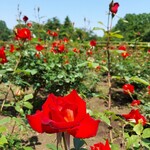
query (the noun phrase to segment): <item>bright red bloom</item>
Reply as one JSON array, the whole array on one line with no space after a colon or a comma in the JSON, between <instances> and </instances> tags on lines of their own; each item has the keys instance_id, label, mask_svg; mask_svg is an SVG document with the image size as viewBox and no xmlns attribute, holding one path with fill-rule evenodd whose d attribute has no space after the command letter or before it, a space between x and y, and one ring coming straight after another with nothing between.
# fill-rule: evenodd
<instances>
[{"instance_id":1,"label":"bright red bloom","mask_svg":"<svg viewBox=\"0 0 150 150\"><path fill-rule=\"evenodd\" d=\"M150 49L146 52L150 54Z\"/></svg>"},{"instance_id":2,"label":"bright red bloom","mask_svg":"<svg viewBox=\"0 0 150 150\"><path fill-rule=\"evenodd\" d=\"M116 14L118 10L119 4L120 3L115 2L117 3L113 3L113 1L110 5L110 12L114 14Z\"/></svg>"},{"instance_id":3,"label":"bright red bloom","mask_svg":"<svg viewBox=\"0 0 150 150\"><path fill-rule=\"evenodd\" d=\"M108 140L106 140L105 145L102 143L101 142L93 145L94 146L90 146L91 150L111 150L109 144Z\"/></svg>"},{"instance_id":4,"label":"bright red bloom","mask_svg":"<svg viewBox=\"0 0 150 150\"><path fill-rule=\"evenodd\" d=\"M45 103L43 104L41 112L39 109L35 114L31 115L27 115L27 119L32 129L40 133L46 132L47 133L52 134L50 133L66 132L71 135L77 138L87 138L95 136L97 132L99 123L101 121L91 118L86 112L86 105L85 101L80 98L75 90L74 89L71 93L66 96L62 97L58 96L58 97L53 94L50 94L47 99Z\"/></svg>"},{"instance_id":5,"label":"bright red bloom","mask_svg":"<svg viewBox=\"0 0 150 150\"><path fill-rule=\"evenodd\" d=\"M32 23L27 23L27 25L30 29L32 27Z\"/></svg>"},{"instance_id":6,"label":"bright red bloom","mask_svg":"<svg viewBox=\"0 0 150 150\"><path fill-rule=\"evenodd\" d=\"M96 46L97 42L96 44L96 40L91 40L90 43L91 46Z\"/></svg>"},{"instance_id":7,"label":"bright red bloom","mask_svg":"<svg viewBox=\"0 0 150 150\"><path fill-rule=\"evenodd\" d=\"M124 84L122 88L124 93L127 94L135 92L134 91L134 86L130 84L125 84L125 86Z\"/></svg>"},{"instance_id":8,"label":"bright red bloom","mask_svg":"<svg viewBox=\"0 0 150 150\"><path fill-rule=\"evenodd\" d=\"M122 52L124 53L121 53L121 56L124 58L128 57L129 55L130 54L126 52Z\"/></svg>"},{"instance_id":9,"label":"bright red bloom","mask_svg":"<svg viewBox=\"0 0 150 150\"><path fill-rule=\"evenodd\" d=\"M61 53L65 51L65 47L64 44L62 44L58 46L58 51Z\"/></svg>"},{"instance_id":10,"label":"bright red bloom","mask_svg":"<svg viewBox=\"0 0 150 150\"><path fill-rule=\"evenodd\" d=\"M75 49L74 47L73 52L78 53L80 53L80 50L76 48Z\"/></svg>"},{"instance_id":11,"label":"bright red bloom","mask_svg":"<svg viewBox=\"0 0 150 150\"><path fill-rule=\"evenodd\" d=\"M57 32L53 32L52 31L51 36L56 37L58 36L58 33Z\"/></svg>"},{"instance_id":12,"label":"bright red bloom","mask_svg":"<svg viewBox=\"0 0 150 150\"><path fill-rule=\"evenodd\" d=\"M131 104L131 106L135 106L140 105L141 101L139 100L133 100Z\"/></svg>"},{"instance_id":13,"label":"bright red bloom","mask_svg":"<svg viewBox=\"0 0 150 150\"><path fill-rule=\"evenodd\" d=\"M48 30L47 33L49 35L51 35L51 30Z\"/></svg>"},{"instance_id":14,"label":"bright red bloom","mask_svg":"<svg viewBox=\"0 0 150 150\"><path fill-rule=\"evenodd\" d=\"M64 36L63 41L66 43L70 42L69 41L69 39L65 37Z\"/></svg>"},{"instance_id":15,"label":"bright red bloom","mask_svg":"<svg viewBox=\"0 0 150 150\"><path fill-rule=\"evenodd\" d=\"M19 39L24 40L28 40L26 39L31 40L31 31L30 30L26 28L21 28L23 29L17 29L16 32L16 39L19 40Z\"/></svg>"},{"instance_id":16,"label":"bright red bloom","mask_svg":"<svg viewBox=\"0 0 150 150\"><path fill-rule=\"evenodd\" d=\"M120 50L124 50L125 51L126 50L126 46L125 45L121 45L117 48Z\"/></svg>"},{"instance_id":17,"label":"bright red bloom","mask_svg":"<svg viewBox=\"0 0 150 150\"><path fill-rule=\"evenodd\" d=\"M44 49L44 46L43 46L39 44L37 44L35 48L36 48L37 51L40 51Z\"/></svg>"},{"instance_id":18,"label":"bright red bloom","mask_svg":"<svg viewBox=\"0 0 150 150\"><path fill-rule=\"evenodd\" d=\"M142 115L140 113L138 109L134 110L135 109L131 110L129 114L122 114L123 117L127 120L133 122L137 123L135 124L142 123L144 126L146 123L146 118Z\"/></svg>"},{"instance_id":19,"label":"bright red bloom","mask_svg":"<svg viewBox=\"0 0 150 150\"><path fill-rule=\"evenodd\" d=\"M93 55L93 54L92 50L89 50L85 53L89 56Z\"/></svg>"},{"instance_id":20,"label":"bright red bloom","mask_svg":"<svg viewBox=\"0 0 150 150\"><path fill-rule=\"evenodd\" d=\"M8 62L8 61L6 57L5 51L5 47L3 45L0 49L0 63L3 64Z\"/></svg>"},{"instance_id":21,"label":"bright red bloom","mask_svg":"<svg viewBox=\"0 0 150 150\"><path fill-rule=\"evenodd\" d=\"M28 17L26 16L25 17L24 15L23 20L25 23L28 21Z\"/></svg>"},{"instance_id":22,"label":"bright red bloom","mask_svg":"<svg viewBox=\"0 0 150 150\"><path fill-rule=\"evenodd\" d=\"M13 44L10 44L10 51L12 54L15 50L15 48Z\"/></svg>"}]
</instances>

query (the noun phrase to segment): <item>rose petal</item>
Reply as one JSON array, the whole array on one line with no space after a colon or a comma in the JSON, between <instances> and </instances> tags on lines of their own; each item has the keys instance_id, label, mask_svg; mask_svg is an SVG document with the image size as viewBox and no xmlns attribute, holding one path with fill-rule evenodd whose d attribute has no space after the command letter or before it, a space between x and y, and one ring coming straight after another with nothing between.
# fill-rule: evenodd
<instances>
[{"instance_id":1,"label":"rose petal","mask_svg":"<svg viewBox=\"0 0 150 150\"><path fill-rule=\"evenodd\" d=\"M77 138L87 138L96 136L96 135L100 121L101 120L95 120L87 114L85 118L81 121L79 126L75 128L68 130L68 133L72 135Z\"/></svg>"}]
</instances>

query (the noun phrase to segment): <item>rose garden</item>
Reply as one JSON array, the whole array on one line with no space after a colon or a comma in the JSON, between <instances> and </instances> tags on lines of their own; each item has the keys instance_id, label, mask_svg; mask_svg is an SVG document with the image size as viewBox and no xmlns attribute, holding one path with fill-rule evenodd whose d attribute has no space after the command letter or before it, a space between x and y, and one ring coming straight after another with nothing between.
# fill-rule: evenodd
<instances>
[{"instance_id":1,"label":"rose garden","mask_svg":"<svg viewBox=\"0 0 150 150\"><path fill-rule=\"evenodd\" d=\"M78 36L72 38L71 35L60 30L59 25L52 29L50 27L44 28L42 24L29 21L29 16L23 16L19 15L18 23L15 27L9 39L10 40L0 42L0 150L35 150L39 147L30 141L30 137L39 134L54 135L54 141L50 135L47 143L42 149L63 150L84 150L88 149L95 150L150 150L150 60L150 48L148 44L145 46L140 40L140 33L136 34L134 42L127 41L123 40L122 32L116 31L112 28L112 23L117 14L118 9L122 9L117 2L112 1L108 6L108 22L105 30L103 22L99 22L100 27L96 27L92 30L102 30L104 34L103 40L93 37L85 41L86 35L82 37ZM71 24L71 28L68 28L69 32L76 30ZM90 139L96 137L95 141ZM123 20L125 24L128 20ZM39 9L36 11L39 13Z\"/></svg>"}]
</instances>

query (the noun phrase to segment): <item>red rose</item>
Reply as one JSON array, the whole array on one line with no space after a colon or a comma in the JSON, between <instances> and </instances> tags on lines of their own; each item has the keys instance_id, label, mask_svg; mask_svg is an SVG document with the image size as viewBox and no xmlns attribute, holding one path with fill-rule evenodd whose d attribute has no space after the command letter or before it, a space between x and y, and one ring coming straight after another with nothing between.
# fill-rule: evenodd
<instances>
[{"instance_id":1,"label":"red rose","mask_svg":"<svg viewBox=\"0 0 150 150\"><path fill-rule=\"evenodd\" d=\"M37 51L40 51L44 49L44 47L42 45L38 44L37 43L36 47L35 47Z\"/></svg>"},{"instance_id":2,"label":"red rose","mask_svg":"<svg viewBox=\"0 0 150 150\"><path fill-rule=\"evenodd\" d=\"M121 56L124 58L128 57L129 55L130 54L126 52L122 52L124 53L121 53Z\"/></svg>"},{"instance_id":3,"label":"red rose","mask_svg":"<svg viewBox=\"0 0 150 150\"><path fill-rule=\"evenodd\" d=\"M97 42L96 44L96 40L91 40L90 43L91 46L96 46Z\"/></svg>"},{"instance_id":4,"label":"red rose","mask_svg":"<svg viewBox=\"0 0 150 150\"><path fill-rule=\"evenodd\" d=\"M89 56L92 56L93 54L92 50L89 50L85 53Z\"/></svg>"},{"instance_id":5,"label":"red rose","mask_svg":"<svg viewBox=\"0 0 150 150\"><path fill-rule=\"evenodd\" d=\"M80 53L80 50L76 48L75 49L74 47L73 52L78 53Z\"/></svg>"},{"instance_id":6,"label":"red rose","mask_svg":"<svg viewBox=\"0 0 150 150\"><path fill-rule=\"evenodd\" d=\"M21 28L23 29L17 29L16 34L16 39L18 40L19 39L24 40L29 39L27 40L31 40L31 31L30 30L26 28Z\"/></svg>"},{"instance_id":7,"label":"red rose","mask_svg":"<svg viewBox=\"0 0 150 150\"><path fill-rule=\"evenodd\" d=\"M10 44L10 51L12 54L15 50L15 48L13 44Z\"/></svg>"},{"instance_id":8,"label":"red rose","mask_svg":"<svg viewBox=\"0 0 150 150\"><path fill-rule=\"evenodd\" d=\"M27 25L30 29L32 27L32 23L27 23Z\"/></svg>"},{"instance_id":9,"label":"red rose","mask_svg":"<svg viewBox=\"0 0 150 150\"><path fill-rule=\"evenodd\" d=\"M109 144L108 140L107 139L105 145L102 143L101 142L93 145L94 146L90 146L91 150L111 150Z\"/></svg>"},{"instance_id":10,"label":"red rose","mask_svg":"<svg viewBox=\"0 0 150 150\"><path fill-rule=\"evenodd\" d=\"M32 129L40 133L46 132L47 133L52 134L50 133L66 132L71 135L77 138L87 138L95 136L97 132L99 123L100 122L99 120L95 120L89 116L90 115L86 113L86 105L85 101L80 98L75 90L74 89L71 93L66 96L62 97L58 96L58 97L53 94L50 94L47 99L45 103L43 104L41 112L39 109L36 113L32 115L27 115L27 119Z\"/></svg>"},{"instance_id":11,"label":"red rose","mask_svg":"<svg viewBox=\"0 0 150 150\"><path fill-rule=\"evenodd\" d=\"M115 2L117 3L113 3L113 1L110 5L110 9L109 7L111 13L116 14L118 10L119 4L120 3Z\"/></svg>"},{"instance_id":12,"label":"red rose","mask_svg":"<svg viewBox=\"0 0 150 150\"><path fill-rule=\"evenodd\" d=\"M23 20L25 23L28 21L28 17L26 16L25 17L24 15Z\"/></svg>"},{"instance_id":13,"label":"red rose","mask_svg":"<svg viewBox=\"0 0 150 150\"><path fill-rule=\"evenodd\" d=\"M121 45L117 48L120 50L124 50L125 51L126 50L126 46L125 45Z\"/></svg>"},{"instance_id":14,"label":"red rose","mask_svg":"<svg viewBox=\"0 0 150 150\"><path fill-rule=\"evenodd\" d=\"M122 88L124 93L127 94L135 92L134 91L134 86L130 84L125 84L125 86L124 84Z\"/></svg>"},{"instance_id":15,"label":"red rose","mask_svg":"<svg viewBox=\"0 0 150 150\"><path fill-rule=\"evenodd\" d=\"M146 118L142 115L140 113L138 109L136 110L132 109L134 110L131 110L129 114L122 114L123 117L127 120L133 122L137 123L135 124L142 123L144 126L146 123Z\"/></svg>"},{"instance_id":16,"label":"red rose","mask_svg":"<svg viewBox=\"0 0 150 150\"><path fill-rule=\"evenodd\" d=\"M65 51L65 47L64 44L62 44L58 46L58 52L61 53Z\"/></svg>"},{"instance_id":17,"label":"red rose","mask_svg":"<svg viewBox=\"0 0 150 150\"><path fill-rule=\"evenodd\" d=\"M0 49L0 63L3 64L8 62L8 61L6 57L5 51L5 47L3 45Z\"/></svg>"},{"instance_id":18,"label":"red rose","mask_svg":"<svg viewBox=\"0 0 150 150\"><path fill-rule=\"evenodd\" d=\"M133 100L131 104L131 106L135 106L140 105L141 101L139 100Z\"/></svg>"}]
</instances>

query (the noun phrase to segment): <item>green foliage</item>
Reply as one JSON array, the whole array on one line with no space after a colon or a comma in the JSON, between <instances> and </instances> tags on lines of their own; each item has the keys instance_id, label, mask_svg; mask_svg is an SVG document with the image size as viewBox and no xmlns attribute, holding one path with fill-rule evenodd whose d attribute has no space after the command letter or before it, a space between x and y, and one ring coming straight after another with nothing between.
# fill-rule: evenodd
<instances>
[{"instance_id":1,"label":"green foliage","mask_svg":"<svg viewBox=\"0 0 150 150\"><path fill-rule=\"evenodd\" d=\"M142 41L149 42L150 40L149 41L150 32L149 28L150 24L150 14L142 13L144 14L126 14L124 18L119 20L118 22L113 29L114 31L119 30L120 30L120 31L123 36L125 41L131 41L140 39ZM126 22L122 21L125 20Z\"/></svg>"},{"instance_id":2,"label":"green foliage","mask_svg":"<svg viewBox=\"0 0 150 150\"><path fill-rule=\"evenodd\" d=\"M6 25L6 23L4 21L0 20L0 40L3 41L9 41L7 40L11 37L9 37L11 34L11 32Z\"/></svg>"}]
</instances>

